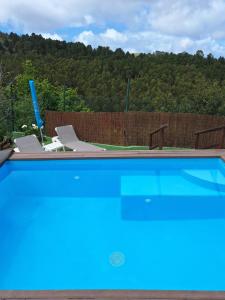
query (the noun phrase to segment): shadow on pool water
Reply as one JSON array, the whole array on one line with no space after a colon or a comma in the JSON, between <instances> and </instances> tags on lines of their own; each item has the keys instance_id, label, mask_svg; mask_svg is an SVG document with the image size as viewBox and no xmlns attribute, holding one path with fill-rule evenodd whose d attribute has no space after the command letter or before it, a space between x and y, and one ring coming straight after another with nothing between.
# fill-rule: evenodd
<instances>
[{"instance_id":1,"label":"shadow on pool water","mask_svg":"<svg viewBox=\"0 0 225 300\"><path fill-rule=\"evenodd\" d=\"M121 198L121 216L123 220L138 221L170 220L174 220L213 219L225 219L225 197L221 196L212 196L208 197L204 196L152 196L141 196L126 196Z\"/></svg>"}]
</instances>

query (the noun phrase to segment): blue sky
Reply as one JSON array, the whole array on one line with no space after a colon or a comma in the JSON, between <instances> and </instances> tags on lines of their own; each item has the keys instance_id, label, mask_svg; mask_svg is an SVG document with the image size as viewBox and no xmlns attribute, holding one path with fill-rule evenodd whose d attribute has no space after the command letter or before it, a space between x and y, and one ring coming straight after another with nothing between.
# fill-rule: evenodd
<instances>
[{"instance_id":1,"label":"blue sky","mask_svg":"<svg viewBox=\"0 0 225 300\"><path fill-rule=\"evenodd\" d=\"M190 53L194 53L199 49L203 50L206 54L211 53L215 56L225 56L225 0L104 0L40 0L35 3L29 0L0 0L0 31L8 32L12 31L20 34L25 33L29 34L33 32L40 34L47 38L71 41L79 41L96 47L99 45L111 47L113 49L122 48L126 51L135 52L142 52L167 51L176 53L185 51Z\"/></svg>"}]
</instances>

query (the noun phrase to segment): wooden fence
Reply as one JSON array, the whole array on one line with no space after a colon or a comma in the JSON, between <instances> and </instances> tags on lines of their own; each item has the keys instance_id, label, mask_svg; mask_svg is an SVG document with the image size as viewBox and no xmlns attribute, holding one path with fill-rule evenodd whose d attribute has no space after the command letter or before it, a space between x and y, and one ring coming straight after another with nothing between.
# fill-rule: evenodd
<instances>
[{"instance_id":1,"label":"wooden fence","mask_svg":"<svg viewBox=\"0 0 225 300\"><path fill-rule=\"evenodd\" d=\"M59 112L47 111L46 116L46 130L48 135L52 136L56 135L54 128L61 125L66 125L73 124L79 138L85 141L89 141L99 143L117 145L149 145L149 136L150 132L155 130L160 127L160 125L167 123L169 126L165 133L165 146L174 147L183 147L190 148L194 147L195 141L194 133L197 131L219 126L225 125L225 117L221 117L206 115L198 115L186 113L167 113L133 112L112 112L114 113L106 112ZM221 132L205 134L199 142L201 147L206 147L210 144L211 145L216 144L222 133Z\"/></svg>"}]
</instances>

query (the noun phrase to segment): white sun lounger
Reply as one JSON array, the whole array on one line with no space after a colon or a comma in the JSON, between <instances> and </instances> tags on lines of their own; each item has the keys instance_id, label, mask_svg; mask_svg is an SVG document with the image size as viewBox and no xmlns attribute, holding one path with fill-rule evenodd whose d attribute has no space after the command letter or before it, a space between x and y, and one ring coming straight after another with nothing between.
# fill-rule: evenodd
<instances>
[{"instance_id":1,"label":"white sun lounger","mask_svg":"<svg viewBox=\"0 0 225 300\"><path fill-rule=\"evenodd\" d=\"M105 149L92 145L92 144L81 141L79 139L76 134L72 125L68 125L66 126L56 127L55 129L56 131L60 142L66 147L73 150L73 151L84 152L96 152L105 151Z\"/></svg>"},{"instance_id":2,"label":"white sun lounger","mask_svg":"<svg viewBox=\"0 0 225 300\"><path fill-rule=\"evenodd\" d=\"M32 153L38 153L43 152L45 151L43 147L41 145L36 136L37 135L29 135L27 136L21 137L14 140L14 142L16 145L19 151L19 152Z\"/></svg>"},{"instance_id":3,"label":"white sun lounger","mask_svg":"<svg viewBox=\"0 0 225 300\"><path fill-rule=\"evenodd\" d=\"M59 149L64 149L64 147L59 141L55 141L52 143L42 146L35 135L28 135L30 136L21 137L14 140L15 145L16 143L17 148L14 149L15 152L34 153L39 153L47 151L49 152L53 151L57 151Z\"/></svg>"}]
</instances>

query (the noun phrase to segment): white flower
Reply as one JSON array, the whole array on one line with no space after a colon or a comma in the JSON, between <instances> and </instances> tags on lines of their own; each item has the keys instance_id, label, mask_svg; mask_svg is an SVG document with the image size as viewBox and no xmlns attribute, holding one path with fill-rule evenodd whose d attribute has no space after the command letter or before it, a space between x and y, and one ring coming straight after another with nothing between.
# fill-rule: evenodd
<instances>
[{"instance_id":1,"label":"white flower","mask_svg":"<svg viewBox=\"0 0 225 300\"><path fill-rule=\"evenodd\" d=\"M21 128L23 129L27 128L27 125L22 125Z\"/></svg>"},{"instance_id":2,"label":"white flower","mask_svg":"<svg viewBox=\"0 0 225 300\"><path fill-rule=\"evenodd\" d=\"M36 124L32 124L32 128L36 130L37 128L38 130L38 126Z\"/></svg>"}]
</instances>

